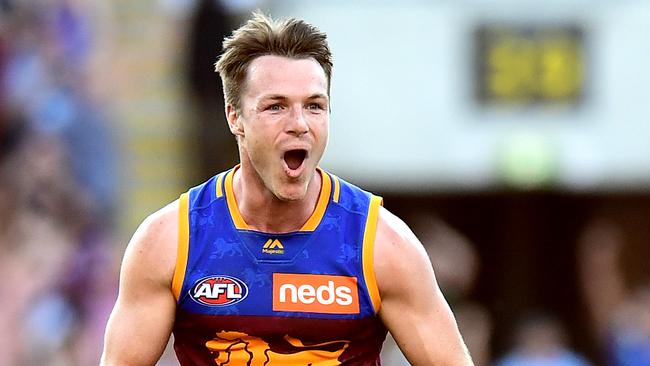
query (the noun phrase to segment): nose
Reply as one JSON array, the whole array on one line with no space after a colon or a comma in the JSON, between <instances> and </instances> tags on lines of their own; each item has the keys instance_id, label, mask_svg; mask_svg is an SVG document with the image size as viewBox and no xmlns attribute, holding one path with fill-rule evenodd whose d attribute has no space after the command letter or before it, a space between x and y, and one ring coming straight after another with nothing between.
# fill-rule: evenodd
<instances>
[{"instance_id":1,"label":"nose","mask_svg":"<svg viewBox=\"0 0 650 366\"><path fill-rule=\"evenodd\" d=\"M309 132L309 124L305 115L305 111L300 107L292 108L292 112L289 117L289 120L286 125L287 133L299 136Z\"/></svg>"}]
</instances>

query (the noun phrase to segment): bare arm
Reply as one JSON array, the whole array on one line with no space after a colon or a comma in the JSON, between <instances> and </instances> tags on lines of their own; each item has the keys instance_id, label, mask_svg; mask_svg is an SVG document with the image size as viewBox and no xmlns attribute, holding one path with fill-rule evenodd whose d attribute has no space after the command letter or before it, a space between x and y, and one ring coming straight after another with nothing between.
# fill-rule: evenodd
<instances>
[{"instance_id":1,"label":"bare arm","mask_svg":"<svg viewBox=\"0 0 650 366\"><path fill-rule=\"evenodd\" d=\"M144 365L154 365L162 354L170 336L174 320L176 302L171 290L171 286L176 256L178 203L173 203L147 218L135 233L125 252L120 275L120 287L117 301L109 319L106 331L101 366L117 365L137 366Z\"/></svg>"},{"instance_id":2,"label":"bare arm","mask_svg":"<svg viewBox=\"0 0 650 366\"><path fill-rule=\"evenodd\" d=\"M453 315L436 282L430 261L422 245L408 227L399 219L381 207L379 215L375 248L375 272L381 298L380 316L408 360L414 365L472 365L471 359L464 344Z\"/></svg>"}]
</instances>

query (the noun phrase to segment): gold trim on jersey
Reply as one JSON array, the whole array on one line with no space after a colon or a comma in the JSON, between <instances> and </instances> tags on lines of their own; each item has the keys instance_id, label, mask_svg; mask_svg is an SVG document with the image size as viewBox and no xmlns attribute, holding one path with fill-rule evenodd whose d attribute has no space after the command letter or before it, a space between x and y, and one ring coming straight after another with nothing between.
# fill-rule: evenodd
<instances>
[{"instance_id":1,"label":"gold trim on jersey","mask_svg":"<svg viewBox=\"0 0 650 366\"><path fill-rule=\"evenodd\" d=\"M188 257L189 245L189 195L187 192L182 194L179 199L178 218L178 237L177 256L172 283L172 292L177 302L179 300L185 274Z\"/></svg>"},{"instance_id":2,"label":"gold trim on jersey","mask_svg":"<svg viewBox=\"0 0 650 366\"><path fill-rule=\"evenodd\" d=\"M223 178L225 174L221 173L217 178L216 185L216 194L217 198L221 198L223 195L223 191L222 184Z\"/></svg>"},{"instance_id":3,"label":"gold trim on jersey","mask_svg":"<svg viewBox=\"0 0 650 366\"><path fill-rule=\"evenodd\" d=\"M317 228L323 217L329 201L332 187L331 177L321 169L317 167L317 171L321 176L321 188L315 210L299 231L313 231ZM233 179L235 171L240 167L238 165L226 174L225 179L225 189L226 199L229 211L236 229L243 230L250 230L250 228L243 218L238 208L234 194L233 185Z\"/></svg>"},{"instance_id":4,"label":"gold trim on jersey","mask_svg":"<svg viewBox=\"0 0 650 366\"><path fill-rule=\"evenodd\" d=\"M334 183L333 201L336 203L340 202L339 201L340 189L340 182L338 177L332 174L329 174L331 177Z\"/></svg>"},{"instance_id":5,"label":"gold trim on jersey","mask_svg":"<svg viewBox=\"0 0 650 366\"><path fill-rule=\"evenodd\" d=\"M377 228L378 216L380 206L383 204L383 199L378 196L372 195L370 202L364 233L362 254L363 270L364 277L369 296L370 296L375 313L379 312L381 301L374 270L374 247Z\"/></svg>"},{"instance_id":6,"label":"gold trim on jersey","mask_svg":"<svg viewBox=\"0 0 650 366\"><path fill-rule=\"evenodd\" d=\"M323 171L319 168L316 169L321 176L321 182L322 180L321 189L316 207L316 208L310 217L300 230L301 231L314 231L323 218L325 212L330 198L331 188L331 180L328 174Z\"/></svg>"},{"instance_id":7,"label":"gold trim on jersey","mask_svg":"<svg viewBox=\"0 0 650 366\"><path fill-rule=\"evenodd\" d=\"M250 230L247 224L244 220L240 213L234 196L233 185L233 178L235 171L239 168L239 164L236 167L230 170L227 174L225 178L225 187L226 199L229 211L234 224L237 229Z\"/></svg>"}]
</instances>

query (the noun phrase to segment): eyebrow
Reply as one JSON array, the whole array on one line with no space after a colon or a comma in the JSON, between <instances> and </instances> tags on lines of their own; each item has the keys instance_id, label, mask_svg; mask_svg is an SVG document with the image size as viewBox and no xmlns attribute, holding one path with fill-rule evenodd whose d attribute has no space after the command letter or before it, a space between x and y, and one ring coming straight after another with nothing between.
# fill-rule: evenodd
<instances>
[{"instance_id":1,"label":"eyebrow","mask_svg":"<svg viewBox=\"0 0 650 366\"><path fill-rule=\"evenodd\" d=\"M285 101L289 98L288 97L278 94L270 94L272 95L265 96L260 99L262 101L266 100L281 101ZM311 95L306 98L306 100L320 99L324 99L326 100L329 98L324 94L320 93L316 93Z\"/></svg>"},{"instance_id":2,"label":"eyebrow","mask_svg":"<svg viewBox=\"0 0 650 366\"><path fill-rule=\"evenodd\" d=\"M323 99L327 99L329 98L325 95L320 93L315 93L317 94L313 94L306 99L317 99L321 98Z\"/></svg>"},{"instance_id":3,"label":"eyebrow","mask_svg":"<svg viewBox=\"0 0 650 366\"><path fill-rule=\"evenodd\" d=\"M274 94L272 95L265 96L259 99L262 101L267 100L287 100L288 98L286 96Z\"/></svg>"}]
</instances>

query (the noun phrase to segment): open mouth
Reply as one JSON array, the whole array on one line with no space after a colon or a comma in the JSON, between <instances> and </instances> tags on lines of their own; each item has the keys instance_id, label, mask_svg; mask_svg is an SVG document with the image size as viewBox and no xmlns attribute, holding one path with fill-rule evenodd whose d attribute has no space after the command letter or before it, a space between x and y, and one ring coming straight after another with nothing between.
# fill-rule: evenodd
<instances>
[{"instance_id":1,"label":"open mouth","mask_svg":"<svg viewBox=\"0 0 650 366\"><path fill-rule=\"evenodd\" d=\"M287 165L290 170L296 170L300 168L305 160L307 155L307 151L302 149L297 149L293 150L290 150L284 153L284 159Z\"/></svg>"}]
</instances>

